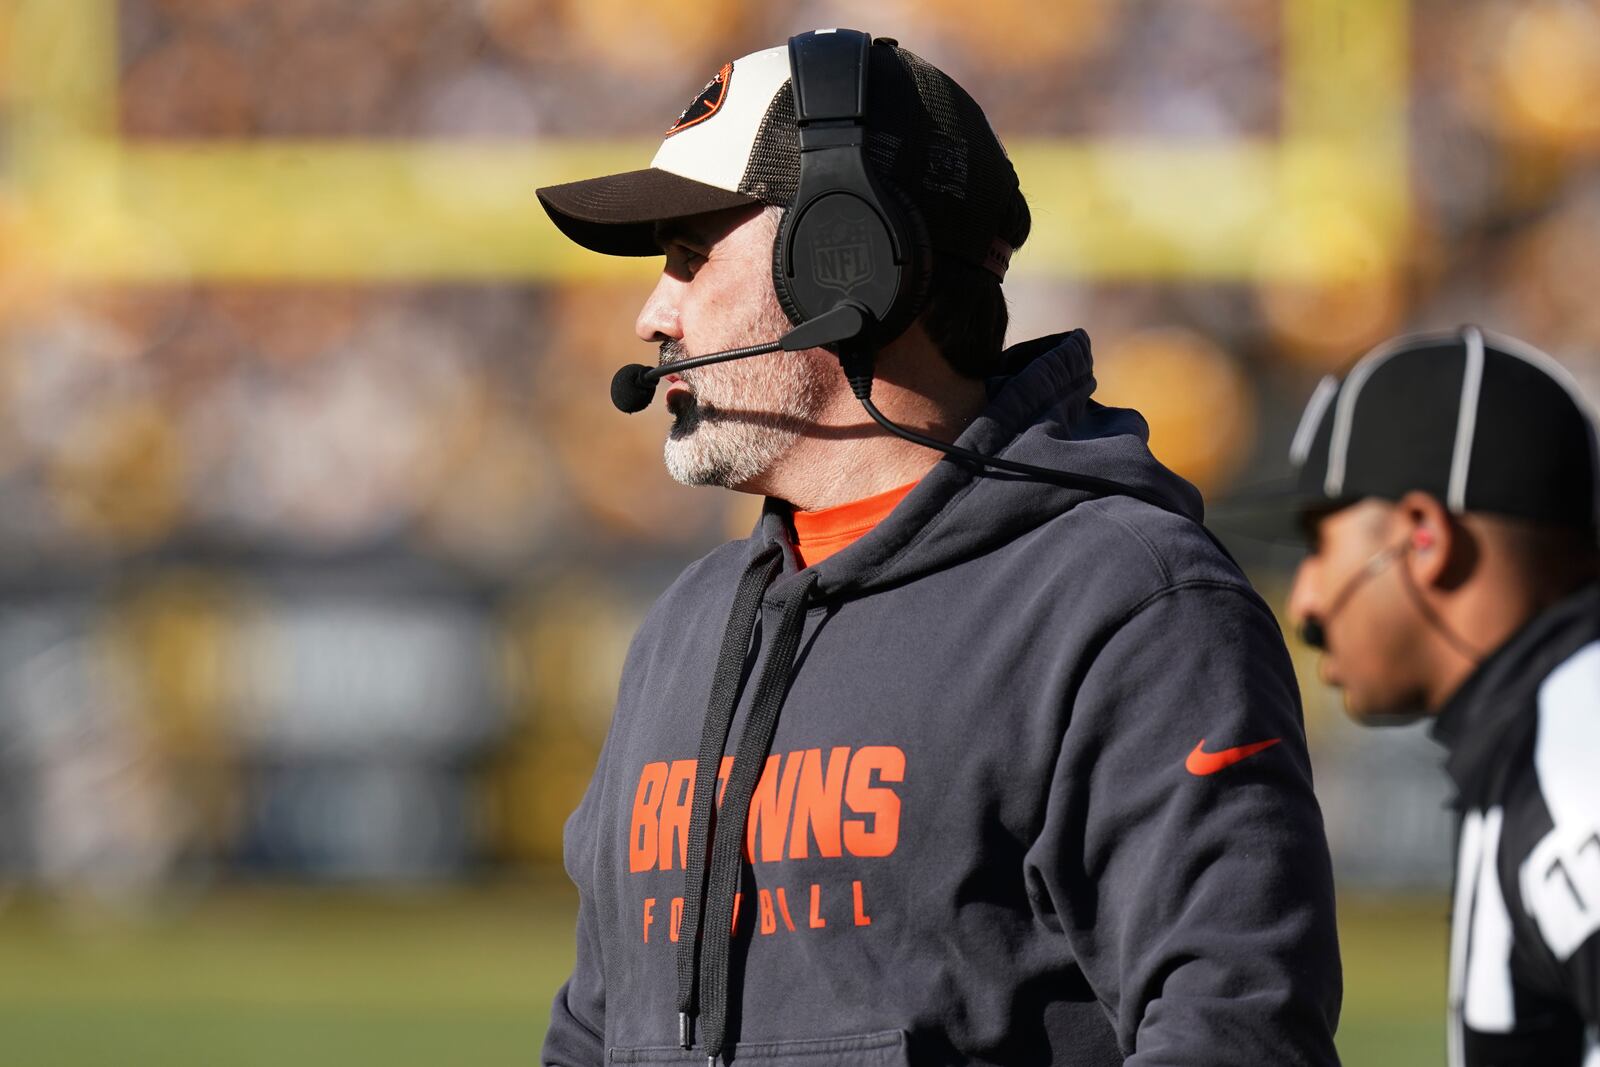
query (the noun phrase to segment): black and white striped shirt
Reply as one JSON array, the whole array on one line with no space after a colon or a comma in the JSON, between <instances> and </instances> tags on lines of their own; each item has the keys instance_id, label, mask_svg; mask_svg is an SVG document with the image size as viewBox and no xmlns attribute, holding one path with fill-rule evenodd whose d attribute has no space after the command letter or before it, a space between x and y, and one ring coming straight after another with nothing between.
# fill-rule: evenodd
<instances>
[{"instance_id":1,"label":"black and white striped shirt","mask_svg":"<svg viewBox=\"0 0 1600 1067\"><path fill-rule=\"evenodd\" d=\"M1600 1067L1600 709L1600 586L1591 586L1545 611L1494 652L1451 700L1440 716L1434 734L1450 751L1447 767L1456 783L1461 816L1450 959L1449 1063L1454 1067Z\"/></svg>"}]
</instances>

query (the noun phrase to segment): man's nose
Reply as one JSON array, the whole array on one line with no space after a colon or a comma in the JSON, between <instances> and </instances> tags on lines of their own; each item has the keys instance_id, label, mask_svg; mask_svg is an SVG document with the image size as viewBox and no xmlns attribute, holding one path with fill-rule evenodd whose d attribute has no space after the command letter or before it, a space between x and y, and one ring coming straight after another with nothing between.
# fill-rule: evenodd
<instances>
[{"instance_id":1,"label":"man's nose","mask_svg":"<svg viewBox=\"0 0 1600 1067\"><path fill-rule=\"evenodd\" d=\"M641 308L635 323L636 336L647 342L658 343L667 340L681 340L682 333L677 296L681 283L664 272Z\"/></svg>"},{"instance_id":2,"label":"man's nose","mask_svg":"<svg viewBox=\"0 0 1600 1067\"><path fill-rule=\"evenodd\" d=\"M1308 618L1318 616L1321 607L1317 587L1317 569L1314 558L1308 556L1302 560L1296 571L1289 598L1287 608L1290 621L1297 627Z\"/></svg>"}]
</instances>

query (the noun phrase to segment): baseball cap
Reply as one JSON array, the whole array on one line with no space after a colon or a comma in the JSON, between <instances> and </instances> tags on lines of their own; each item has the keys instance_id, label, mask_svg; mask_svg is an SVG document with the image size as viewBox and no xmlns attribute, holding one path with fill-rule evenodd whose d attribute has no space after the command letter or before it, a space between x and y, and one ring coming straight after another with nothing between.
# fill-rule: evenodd
<instances>
[{"instance_id":1,"label":"baseball cap","mask_svg":"<svg viewBox=\"0 0 1600 1067\"><path fill-rule=\"evenodd\" d=\"M1549 355L1517 339L1465 325L1456 331L1408 335L1386 342L1359 359L1342 378L1323 378L1302 415L1289 455L1296 472L1289 484L1228 500L1212 512L1215 525L1270 540L1305 540L1304 519L1371 497L1395 500L1410 491L1429 492L1455 513L1484 512L1563 526L1596 529L1600 454L1593 414L1572 376Z\"/></svg>"},{"instance_id":2,"label":"baseball cap","mask_svg":"<svg viewBox=\"0 0 1600 1067\"><path fill-rule=\"evenodd\" d=\"M787 45L758 51L724 65L671 125L648 168L541 188L536 195L558 228L574 242L605 255L648 256L662 253L654 235L656 224L710 211L759 204L788 207L796 197L800 170L799 140ZM1026 239L1031 221L1013 166L979 106L952 78L890 39L878 37L870 50L865 152L874 173L920 212L935 252L1002 275L1012 251Z\"/></svg>"}]
</instances>

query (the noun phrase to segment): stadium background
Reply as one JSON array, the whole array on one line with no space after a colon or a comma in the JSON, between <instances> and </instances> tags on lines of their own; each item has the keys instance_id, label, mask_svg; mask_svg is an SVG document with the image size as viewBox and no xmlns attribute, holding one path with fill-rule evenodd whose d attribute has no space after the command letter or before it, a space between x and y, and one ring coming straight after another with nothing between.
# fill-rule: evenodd
<instances>
[{"instance_id":1,"label":"stadium background","mask_svg":"<svg viewBox=\"0 0 1600 1067\"><path fill-rule=\"evenodd\" d=\"M1600 7L1592 0L989 0L759 5L731 0L423 0L0 0L0 1064L484 1064L534 1061L549 997L570 962L573 898L558 868L560 827L593 766L623 650L641 611L682 565L751 523L750 502L673 485L659 468L660 413L623 418L605 400L611 370L643 355L630 325L653 264L600 260L563 245L530 195L536 184L643 164L666 123L722 61L814 25L851 24L890 34L954 74L982 102L1011 149L1035 213L1035 233L1013 267L1014 338L1081 324L1095 337L1102 396L1146 411L1158 455L1214 495L1279 472L1296 417L1316 378L1392 332L1472 321L1531 339L1600 388ZM1420 732L1362 734L1309 682L1307 720L1342 888L1348 991L1340 1044L1356 1066L1441 1062L1448 826L1437 756ZM1238 544L1255 579L1279 605L1294 555Z\"/></svg>"}]
</instances>

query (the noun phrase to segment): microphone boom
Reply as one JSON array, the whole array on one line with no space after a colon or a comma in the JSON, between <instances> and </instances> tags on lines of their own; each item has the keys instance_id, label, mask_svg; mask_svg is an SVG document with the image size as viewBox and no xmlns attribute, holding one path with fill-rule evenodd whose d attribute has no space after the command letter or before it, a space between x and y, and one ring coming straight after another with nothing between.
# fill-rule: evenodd
<instances>
[{"instance_id":1,"label":"microphone boom","mask_svg":"<svg viewBox=\"0 0 1600 1067\"><path fill-rule=\"evenodd\" d=\"M839 305L822 315L800 324L776 341L724 351L677 361L653 368L635 364L621 368L612 379L611 396L614 406L626 413L640 412L652 402L657 381L672 374L722 362L772 353L780 350L797 351L850 340L864 330L869 320L860 308L848 302Z\"/></svg>"}]
</instances>

